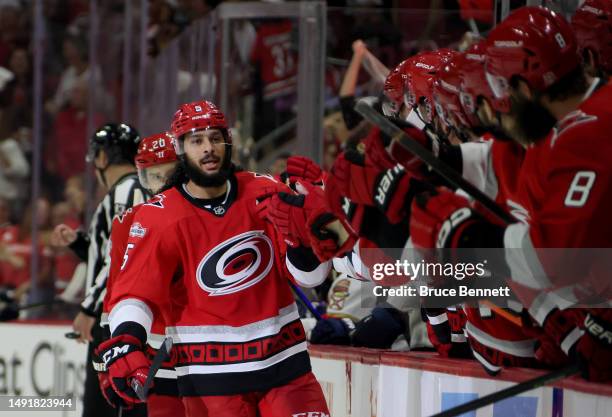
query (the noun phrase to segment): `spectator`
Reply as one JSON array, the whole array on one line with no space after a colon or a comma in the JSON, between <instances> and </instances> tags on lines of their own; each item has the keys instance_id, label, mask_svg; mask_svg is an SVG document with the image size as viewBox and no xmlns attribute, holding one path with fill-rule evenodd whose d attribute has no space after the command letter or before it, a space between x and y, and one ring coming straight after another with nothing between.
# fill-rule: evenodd
<instances>
[{"instance_id":1,"label":"spectator","mask_svg":"<svg viewBox=\"0 0 612 417\"><path fill-rule=\"evenodd\" d=\"M23 38L28 34L26 33L22 33L20 25L21 20L19 15L23 14L18 1L3 1L0 5L0 28L3 28L0 32L0 66L6 65L8 62L9 56L12 50L17 43L25 43L26 39Z\"/></svg>"},{"instance_id":2,"label":"spectator","mask_svg":"<svg viewBox=\"0 0 612 417\"><path fill-rule=\"evenodd\" d=\"M80 79L73 84L70 96L69 107L59 113L54 123L46 154L48 158L46 162L48 171L64 181L73 176L85 171L85 156L87 152L87 116L88 90L86 82ZM101 114L95 114L93 125L102 125L102 118Z\"/></svg>"},{"instance_id":3,"label":"spectator","mask_svg":"<svg viewBox=\"0 0 612 417\"><path fill-rule=\"evenodd\" d=\"M54 281L56 292L59 293L65 289L70 281L79 262L78 258L70 249L63 247L53 247L53 252ZM78 219L74 217L74 213L70 203L64 201L53 205L51 216L51 225L54 227L60 224L65 224L74 229L80 228L80 223Z\"/></svg>"},{"instance_id":4,"label":"spectator","mask_svg":"<svg viewBox=\"0 0 612 417\"><path fill-rule=\"evenodd\" d=\"M5 227L0 238L0 286L15 289L15 298L19 299L30 289L31 265L33 250L31 237L33 214L33 208L30 204L26 209L20 225ZM43 198L36 200L37 222L40 232L38 246L39 263L38 272L38 286L45 287L51 285L51 274L49 252L44 243L49 232L49 202Z\"/></svg>"},{"instance_id":5,"label":"spectator","mask_svg":"<svg viewBox=\"0 0 612 417\"><path fill-rule=\"evenodd\" d=\"M82 174L78 175L75 175L69 178L66 182L64 193L65 199L70 206L71 214L69 218L76 220L79 226L82 222L86 203L86 198L84 178Z\"/></svg>"},{"instance_id":6,"label":"spectator","mask_svg":"<svg viewBox=\"0 0 612 417\"><path fill-rule=\"evenodd\" d=\"M6 200L11 207L21 207L20 197L22 196L20 191L27 187L26 183L29 173L29 165L17 141L10 137L0 141L0 197Z\"/></svg>"},{"instance_id":7,"label":"spectator","mask_svg":"<svg viewBox=\"0 0 612 417\"><path fill-rule=\"evenodd\" d=\"M11 226L11 218L10 207L9 202L5 199L0 197L0 240L1 242L1 237L5 229Z\"/></svg>"},{"instance_id":8,"label":"spectator","mask_svg":"<svg viewBox=\"0 0 612 417\"><path fill-rule=\"evenodd\" d=\"M79 37L67 36L63 43L63 54L68 66L62 74L58 87L52 100L46 103L46 110L52 114L57 114L69 103L73 88L78 82L85 83L89 82L90 72L91 70L88 63L87 46L85 40ZM101 76L100 71L97 67L93 71L93 76L96 84L101 83Z\"/></svg>"},{"instance_id":9,"label":"spectator","mask_svg":"<svg viewBox=\"0 0 612 417\"><path fill-rule=\"evenodd\" d=\"M2 109L2 129L0 129L0 137L6 136L10 134L20 126L31 124L32 100L33 91L31 59L27 50L23 48L17 48L12 51L9 60L9 69L13 76L12 80L9 81L0 92L0 109Z\"/></svg>"},{"instance_id":10,"label":"spectator","mask_svg":"<svg viewBox=\"0 0 612 417\"><path fill-rule=\"evenodd\" d=\"M151 24L148 29L149 45L149 54L152 56L156 56L172 39L176 37L180 30L180 28L175 22L176 9L167 1L158 1L160 0L151 2L150 9L150 18Z\"/></svg>"}]
</instances>

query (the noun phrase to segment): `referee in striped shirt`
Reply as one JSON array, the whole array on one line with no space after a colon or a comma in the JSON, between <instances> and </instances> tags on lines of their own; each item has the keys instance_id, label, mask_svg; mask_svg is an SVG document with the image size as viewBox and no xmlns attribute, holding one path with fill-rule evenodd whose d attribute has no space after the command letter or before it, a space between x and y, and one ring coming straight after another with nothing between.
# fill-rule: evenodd
<instances>
[{"instance_id":1,"label":"referee in striped shirt","mask_svg":"<svg viewBox=\"0 0 612 417\"><path fill-rule=\"evenodd\" d=\"M87 160L93 164L99 184L109 191L97 207L90 224L88 233L78 232L63 224L56 227L53 233L55 242L59 245L69 247L87 264L86 285L86 296L81 305L81 309L73 323L74 331L80 334L79 342L84 343L89 341L83 409L83 417L111 416L117 413L104 399L99 388L97 375L92 365L92 353L99 343L106 339L105 330L99 326L103 300L106 290L106 282L110 260L108 242L114 217L122 214L126 209L144 202L148 197L144 188L140 185L134 163L140 137L137 131L131 125L110 123L103 126L96 131L91 140ZM141 410L131 410L123 416L146 415L146 407Z\"/></svg>"}]
</instances>

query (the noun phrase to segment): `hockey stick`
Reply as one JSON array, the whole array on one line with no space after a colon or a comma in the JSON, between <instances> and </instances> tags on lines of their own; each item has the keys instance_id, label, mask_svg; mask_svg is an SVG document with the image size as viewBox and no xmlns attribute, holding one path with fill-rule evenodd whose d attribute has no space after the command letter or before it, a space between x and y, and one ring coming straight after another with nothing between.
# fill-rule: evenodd
<instances>
[{"instance_id":1,"label":"hockey stick","mask_svg":"<svg viewBox=\"0 0 612 417\"><path fill-rule=\"evenodd\" d=\"M288 279L289 284L294 292L300 300L316 319L318 321L323 319L321 315L312 304L308 298L300 288Z\"/></svg>"},{"instance_id":2,"label":"hockey stick","mask_svg":"<svg viewBox=\"0 0 612 417\"><path fill-rule=\"evenodd\" d=\"M550 372L544 375L519 383L507 388L490 394L472 401L468 402L431 416L432 417L454 417L500 401L513 396L541 387L550 383L578 373L580 369L578 364L573 364L564 368Z\"/></svg>"},{"instance_id":3,"label":"hockey stick","mask_svg":"<svg viewBox=\"0 0 612 417\"><path fill-rule=\"evenodd\" d=\"M151 365L144 385L141 385L137 380L133 379L131 384L132 388L136 393L138 397L141 401L146 402L149 391L153 383L153 379L161 367L162 363L166 360L170 358L170 354L173 343L172 337L166 337L157 351L154 357Z\"/></svg>"},{"instance_id":4,"label":"hockey stick","mask_svg":"<svg viewBox=\"0 0 612 417\"><path fill-rule=\"evenodd\" d=\"M417 141L412 139L401 129L373 108L370 99L366 98L362 98L355 104L355 110L371 123L379 127L381 131L393 138L393 142L397 143L431 167L431 169L437 173L453 186L464 191L481 204L493 214L507 224L516 222L516 219L475 186L463 178L459 173L443 162L436 158L434 154L422 146Z\"/></svg>"}]
</instances>

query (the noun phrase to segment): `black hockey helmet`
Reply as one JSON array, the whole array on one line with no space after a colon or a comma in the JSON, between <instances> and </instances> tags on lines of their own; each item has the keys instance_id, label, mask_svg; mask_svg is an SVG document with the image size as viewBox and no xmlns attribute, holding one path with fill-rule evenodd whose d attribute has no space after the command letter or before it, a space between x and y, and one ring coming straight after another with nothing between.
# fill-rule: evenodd
<instances>
[{"instance_id":1,"label":"black hockey helmet","mask_svg":"<svg viewBox=\"0 0 612 417\"><path fill-rule=\"evenodd\" d=\"M88 152L86 159L88 162L92 162L98 154L100 150L104 150L108 157L110 165L127 163L134 164L134 160L137 153L139 143L141 138L137 130L129 124L121 123L107 123L96 130L90 140Z\"/></svg>"}]
</instances>

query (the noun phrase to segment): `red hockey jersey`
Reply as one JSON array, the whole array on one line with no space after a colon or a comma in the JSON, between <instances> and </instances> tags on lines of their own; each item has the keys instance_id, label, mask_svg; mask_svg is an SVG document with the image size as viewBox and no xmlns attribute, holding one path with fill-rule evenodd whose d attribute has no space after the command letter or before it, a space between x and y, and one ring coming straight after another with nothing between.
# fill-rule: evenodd
<instances>
[{"instance_id":1,"label":"red hockey jersey","mask_svg":"<svg viewBox=\"0 0 612 417\"><path fill-rule=\"evenodd\" d=\"M251 61L255 64L259 66L261 73L261 78L264 85L264 99L270 99L289 94L295 93L297 82L297 70L298 58L296 52L291 49L291 42L292 22L288 20L264 22L257 28L257 36L251 54Z\"/></svg>"},{"instance_id":2,"label":"red hockey jersey","mask_svg":"<svg viewBox=\"0 0 612 417\"><path fill-rule=\"evenodd\" d=\"M106 287L106 291L103 304L102 325L108 325L108 315L110 311L109 304L112 294L113 285L122 267L123 263L127 260L126 256L129 249L127 247L129 238L139 236L143 230L139 223L134 222L134 217L143 204L141 204L128 209L120 216L115 217L112 224L111 233L109 240L110 250L110 263ZM156 394L176 396L178 393L176 374L173 362L169 361L162 364L161 368L157 373L155 377L153 390ZM165 337L165 330L166 326L161 315L156 315L152 323L150 333L147 339L147 354L151 360L157 350L161 345Z\"/></svg>"},{"instance_id":3,"label":"red hockey jersey","mask_svg":"<svg viewBox=\"0 0 612 417\"><path fill-rule=\"evenodd\" d=\"M515 199L518 206L524 213L525 221L508 227L504 238L506 248L519 248L507 250L507 260L511 269L512 281L523 303L538 323L542 324L550 312L556 308L565 309L581 301L579 294L596 295L610 302L610 293L598 293L598 289L610 287L609 262L608 248L612 247L612 215L612 198L609 192L612 186L612 166L610 159L612 148L609 133L612 129L612 86L595 79L580 106L560 121L545 140L528 149L520 179L520 186ZM581 335L577 331L568 338L576 340ZM571 340L566 339L566 347L572 345ZM587 252L578 248L590 248Z\"/></svg>"},{"instance_id":4,"label":"red hockey jersey","mask_svg":"<svg viewBox=\"0 0 612 417\"><path fill-rule=\"evenodd\" d=\"M247 172L238 172L231 178L226 195L222 199L202 200L193 198L183 186L166 191L143 205L133 219L141 229L129 237L124 266L114 283L110 303L111 310L110 319L111 330L115 335L118 329L137 323L149 330L156 316L161 315L167 324L166 333L174 338L173 356L181 396L226 395L263 390L283 384L310 371L305 336L288 282L288 267L299 283L303 279L298 266L285 263L285 246L273 226L259 217L256 212L256 198L273 190L289 190L269 177ZM328 275L329 265L321 266L303 275Z\"/></svg>"}]
</instances>

